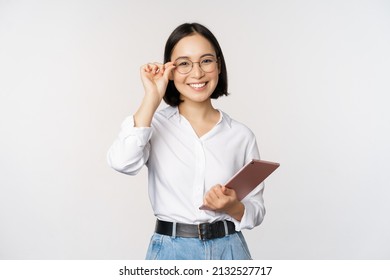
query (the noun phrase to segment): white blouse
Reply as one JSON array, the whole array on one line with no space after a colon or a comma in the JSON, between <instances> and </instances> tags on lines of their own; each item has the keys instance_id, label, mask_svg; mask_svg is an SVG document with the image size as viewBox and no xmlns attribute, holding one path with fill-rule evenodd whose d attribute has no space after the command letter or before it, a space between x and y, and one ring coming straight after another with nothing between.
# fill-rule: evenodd
<instances>
[{"instance_id":1,"label":"white blouse","mask_svg":"<svg viewBox=\"0 0 390 280\"><path fill-rule=\"evenodd\" d=\"M190 124L179 112L178 107L169 107L155 113L151 127L135 128L133 116L127 117L122 124L120 133L108 151L107 157L109 165L117 171L130 175L135 175L145 164L148 168L149 197L156 217L161 220L182 223L196 224L207 222L212 222L225 219L234 222L237 230L253 228L261 223L265 214L263 195L264 184L261 184L242 200L246 210L240 222L224 213L206 210L199 210L206 192L213 186L217 184L225 184L240 168L253 159L260 159L255 136L248 127L232 119L225 113L220 111L221 118L214 128L201 137L198 137Z\"/></svg>"}]
</instances>

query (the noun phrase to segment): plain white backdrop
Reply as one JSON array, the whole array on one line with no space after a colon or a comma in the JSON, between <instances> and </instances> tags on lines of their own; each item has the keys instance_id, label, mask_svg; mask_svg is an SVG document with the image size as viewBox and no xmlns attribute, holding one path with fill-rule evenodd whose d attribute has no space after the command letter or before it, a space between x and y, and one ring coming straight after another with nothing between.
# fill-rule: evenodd
<instances>
[{"instance_id":1,"label":"plain white backdrop","mask_svg":"<svg viewBox=\"0 0 390 280\"><path fill-rule=\"evenodd\" d=\"M390 83L390 2L377 0L264 0L250 1L204 0L130 1L122 0L14 1L0 0L0 259L143 259L154 227L154 218L147 195L146 167L134 178L110 170L106 162L106 152L119 131L121 121L137 109L143 94L138 67L147 62L162 61L164 44L172 30L181 23L196 21L208 26L218 38L224 52L228 68L230 96L217 100L214 105L251 128L257 137L262 159L280 162L282 166L266 181L265 198L267 214L261 226L244 232L254 259L390 259L390 174L389 170L390 150Z\"/></svg>"}]
</instances>

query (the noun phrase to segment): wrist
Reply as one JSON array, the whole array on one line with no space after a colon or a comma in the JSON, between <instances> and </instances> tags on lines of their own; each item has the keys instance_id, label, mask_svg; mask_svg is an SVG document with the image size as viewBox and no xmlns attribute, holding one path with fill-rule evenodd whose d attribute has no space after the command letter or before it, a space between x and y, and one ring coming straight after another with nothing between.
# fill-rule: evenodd
<instances>
[{"instance_id":1,"label":"wrist","mask_svg":"<svg viewBox=\"0 0 390 280\"><path fill-rule=\"evenodd\" d=\"M135 114L134 113L135 126L138 127L150 127L154 114L159 106L160 102L159 100L155 98L151 98L150 96L145 95L139 108Z\"/></svg>"},{"instance_id":2,"label":"wrist","mask_svg":"<svg viewBox=\"0 0 390 280\"><path fill-rule=\"evenodd\" d=\"M239 201L238 201L232 205L226 212L227 214L233 218L238 221L242 221L241 220L243 216L245 211L245 207L243 203Z\"/></svg>"},{"instance_id":3,"label":"wrist","mask_svg":"<svg viewBox=\"0 0 390 280\"><path fill-rule=\"evenodd\" d=\"M145 92L144 98L143 98L142 102L142 106L152 109L154 111L156 111L160 104L162 100L162 96L161 98L158 93L152 92Z\"/></svg>"}]
</instances>

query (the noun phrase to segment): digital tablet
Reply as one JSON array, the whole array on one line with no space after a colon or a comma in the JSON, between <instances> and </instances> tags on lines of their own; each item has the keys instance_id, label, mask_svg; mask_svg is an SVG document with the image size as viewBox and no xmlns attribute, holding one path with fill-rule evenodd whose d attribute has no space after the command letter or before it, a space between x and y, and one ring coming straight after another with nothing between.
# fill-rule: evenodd
<instances>
[{"instance_id":1,"label":"digital tablet","mask_svg":"<svg viewBox=\"0 0 390 280\"><path fill-rule=\"evenodd\" d=\"M227 187L235 190L237 195L238 200L241 200L255 188L261 183L272 173L281 165L279 163L253 159L236 173L225 185Z\"/></svg>"},{"instance_id":2,"label":"digital tablet","mask_svg":"<svg viewBox=\"0 0 390 280\"><path fill-rule=\"evenodd\" d=\"M266 161L253 159L247 164L238 171L225 185L227 187L235 190L237 197L240 201L262 182L281 165L275 162ZM198 209L207 210L207 208L203 205Z\"/></svg>"}]
</instances>

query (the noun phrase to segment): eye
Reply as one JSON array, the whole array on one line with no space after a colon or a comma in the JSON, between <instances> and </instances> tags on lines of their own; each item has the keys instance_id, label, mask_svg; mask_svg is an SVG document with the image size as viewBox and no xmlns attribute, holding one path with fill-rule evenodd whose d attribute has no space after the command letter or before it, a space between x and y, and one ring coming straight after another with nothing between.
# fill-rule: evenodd
<instances>
[{"instance_id":1,"label":"eye","mask_svg":"<svg viewBox=\"0 0 390 280\"><path fill-rule=\"evenodd\" d=\"M212 58L206 58L202 60L201 63L202 64L206 65L210 64L214 62L214 59Z\"/></svg>"},{"instance_id":2,"label":"eye","mask_svg":"<svg viewBox=\"0 0 390 280\"><path fill-rule=\"evenodd\" d=\"M190 66L190 62L186 60L180 60L176 62L176 66L180 66L183 67Z\"/></svg>"}]
</instances>

